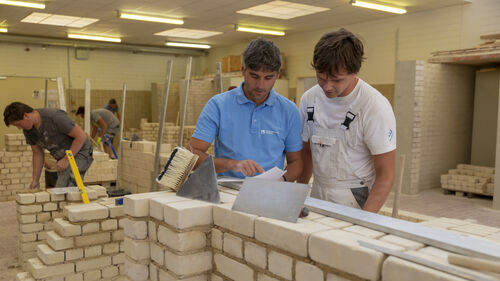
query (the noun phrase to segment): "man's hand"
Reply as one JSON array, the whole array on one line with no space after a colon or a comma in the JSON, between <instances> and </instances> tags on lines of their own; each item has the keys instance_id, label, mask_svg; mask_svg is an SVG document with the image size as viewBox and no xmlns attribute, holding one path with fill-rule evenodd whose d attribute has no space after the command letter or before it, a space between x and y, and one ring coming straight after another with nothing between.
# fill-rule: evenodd
<instances>
[{"instance_id":1,"label":"man's hand","mask_svg":"<svg viewBox=\"0 0 500 281\"><path fill-rule=\"evenodd\" d=\"M29 188L32 189L38 188L40 185L40 183L38 182L33 181L30 185Z\"/></svg>"},{"instance_id":2,"label":"man's hand","mask_svg":"<svg viewBox=\"0 0 500 281\"><path fill-rule=\"evenodd\" d=\"M231 171L236 172L240 172L242 173L246 176L253 176L258 173L263 173L265 172L261 166L254 161L252 160L231 160L233 161Z\"/></svg>"},{"instance_id":3,"label":"man's hand","mask_svg":"<svg viewBox=\"0 0 500 281\"><path fill-rule=\"evenodd\" d=\"M69 162L67 157L66 156L62 158L58 161L57 160L56 167L58 171L62 171L66 169L68 166Z\"/></svg>"}]
</instances>

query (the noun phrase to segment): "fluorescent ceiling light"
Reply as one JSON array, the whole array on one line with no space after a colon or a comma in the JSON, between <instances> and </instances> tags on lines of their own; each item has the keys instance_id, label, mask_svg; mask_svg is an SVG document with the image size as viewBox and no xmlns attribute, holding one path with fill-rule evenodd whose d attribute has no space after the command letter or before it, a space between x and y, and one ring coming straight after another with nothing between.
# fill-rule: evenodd
<instances>
[{"instance_id":1,"label":"fluorescent ceiling light","mask_svg":"<svg viewBox=\"0 0 500 281\"><path fill-rule=\"evenodd\" d=\"M141 15L125 13L120 13L120 18L127 19L144 21L157 22L171 24L176 24L181 25L184 23L183 20L179 19L173 19L160 17L156 17Z\"/></svg>"},{"instance_id":2,"label":"fluorescent ceiling light","mask_svg":"<svg viewBox=\"0 0 500 281\"><path fill-rule=\"evenodd\" d=\"M179 28L175 28L173 29L167 30L153 34L160 36L177 37L181 38L198 39L204 38L216 35L222 34L222 32L218 32L202 30L193 29Z\"/></svg>"},{"instance_id":3,"label":"fluorescent ceiling light","mask_svg":"<svg viewBox=\"0 0 500 281\"><path fill-rule=\"evenodd\" d=\"M379 4L366 2L362 1L356 1L351 1L351 4L354 6L378 10L388 12L399 14L404 14L407 12L406 9L400 8L397 7Z\"/></svg>"},{"instance_id":4,"label":"fluorescent ceiling light","mask_svg":"<svg viewBox=\"0 0 500 281\"><path fill-rule=\"evenodd\" d=\"M210 45L204 44L185 43L177 42L166 42L167 47L168 46L179 47L193 48L206 49L210 49L211 47Z\"/></svg>"},{"instance_id":5,"label":"fluorescent ceiling light","mask_svg":"<svg viewBox=\"0 0 500 281\"><path fill-rule=\"evenodd\" d=\"M320 12L330 10L329 8L318 7L310 5L300 4L291 2L281 1L273 1L263 4L259 5L245 9L237 11L237 13L244 14L275 18L282 19L290 19Z\"/></svg>"},{"instance_id":6,"label":"fluorescent ceiling light","mask_svg":"<svg viewBox=\"0 0 500 281\"><path fill-rule=\"evenodd\" d=\"M21 20L21 22L30 23L52 25L63 26L79 28L82 28L100 20L93 18L77 17L69 16L44 13L40 13L34 12Z\"/></svg>"},{"instance_id":7,"label":"fluorescent ceiling light","mask_svg":"<svg viewBox=\"0 0 500 281\"><path fill-rule=\"evenodd\" d=\"M282 31L270 30L253 28L247 27L238 26L237 24L236 29L238 31L247 32L263 34L275 35L280 36L284 36L286 32Z\"/></svg>"},{"instance_id":8,"label":"fluorescent ceiling light","mask_svg":"<svg viewBox=\"0 0 500 281\"><path fill-rule=\"evenodd\" d=\"M43 3L26 2L18 1L4 0L0 0L0 4L5 5L17 6L24 7L41 9L45 9L45 4Z\"/></svg>"},{"instance_id":9,"label":"fluorescent ceiling light","mask_svg":"<svg viewBox=\"0 0 500 281\"><path fill-rule=\"evenodd\" d=\"M8 29L6 28L0 28L0 32L4 33L8 32Z\"/></svg>"},{"instance_id":10,"label":"fluorescent ceiling light","mask_svg":"<svg viewBox=\"0 0 500 281\"><path fill-rule=\"evenodd\" d=\"M85 35L77 34L70 34L72 33L68 34L68 38L78 39L91 40L99 41L116 42L121 42L121 39L119 38L108 37L98 36Z\"/></svg>"}]
</instances>

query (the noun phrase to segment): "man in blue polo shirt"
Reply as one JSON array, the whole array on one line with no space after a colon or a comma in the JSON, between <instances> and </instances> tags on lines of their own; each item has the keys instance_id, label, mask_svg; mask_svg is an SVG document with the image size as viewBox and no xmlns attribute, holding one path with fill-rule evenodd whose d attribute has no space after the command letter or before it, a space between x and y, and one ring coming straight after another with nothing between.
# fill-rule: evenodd
<instances>
[{"instance_id":1,"label":"man in blue polo shirt","mask_svg":"<svg viewBox=\"0 0 500 281\"><path fill-rule=\"evenodd\" d=\"M252 41L246 48L242 56L242 74L245 80L239 87L213 97L206 104L197 122L195 131L189 143L189 148L199 156L198 164L207 157L206 151L215 138L215 157L214 161L216 172L220 175L237 177L252 176L270 169L276 166L283 169L285 156L287 161L286 172L281 180L294 181L302 171L302 164L301 151L302 146L301 133L301 122L297 107L291 101L273 91L274 82L278 79L282 61L280 50L273 42L260 38Z\"/></svg>"}]
</instances>

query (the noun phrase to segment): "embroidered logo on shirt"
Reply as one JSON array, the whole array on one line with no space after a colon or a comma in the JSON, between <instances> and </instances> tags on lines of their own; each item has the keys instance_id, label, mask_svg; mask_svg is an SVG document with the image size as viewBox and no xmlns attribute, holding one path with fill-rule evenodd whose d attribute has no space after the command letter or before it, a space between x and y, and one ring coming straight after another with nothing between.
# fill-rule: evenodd
<instances>
[{"instance_id":1,"label":"embroidered logo on shirt","mask_svg":"<svg viewBox=\"0 0 500 281\"><path fill-rule=\"evenodd\" d=\"M279 132L278 131L266 130L261 130L261 134L268 134L270 135L275 134L279 135Z\"/></svg>"},{"instance_id":2,"label":"embroidered logo on shirt","mask_svg":"<svg viewBox=\"0 0 500 281\"><path fill-rule=\"evenodd\" d=\"M388 135L389 141L392 141L393 133L392 129L390 129Z\"/></svg>"}]
</instances>

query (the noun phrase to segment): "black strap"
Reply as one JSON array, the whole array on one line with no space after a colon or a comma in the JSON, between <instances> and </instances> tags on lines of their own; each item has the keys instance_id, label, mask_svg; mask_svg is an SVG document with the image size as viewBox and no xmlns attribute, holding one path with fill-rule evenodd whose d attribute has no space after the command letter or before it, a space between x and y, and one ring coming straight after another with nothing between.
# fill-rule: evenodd
<instances>
[{"instance_id":1,"label":"black strap","mask_svg":"<svg viewBox=\"0 0 500 281\"><path fill-rule=\"evenodd\" d=\"M355 120L356 115L350 111L349 110L346 114L345 120L344 121L341 125L347 130L349 129L350 125L351 122Z\"/></svg>"},{"instance_id":2,"label":"black strap","mask_svg":"<svg viewBox=\"0 0 500 281\"><path fill-rule=\"evenodd\" d=\"M313 120L314 114L314 107L307 107L307 115L308 117L307 122L311 121L314 122L314 118Z\"/></svg>"}]
</instances>

